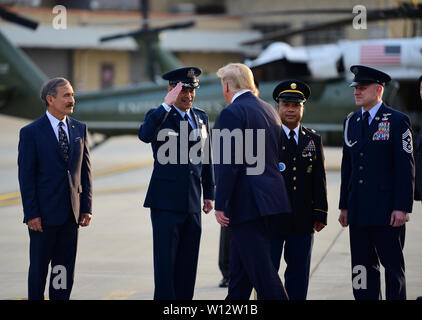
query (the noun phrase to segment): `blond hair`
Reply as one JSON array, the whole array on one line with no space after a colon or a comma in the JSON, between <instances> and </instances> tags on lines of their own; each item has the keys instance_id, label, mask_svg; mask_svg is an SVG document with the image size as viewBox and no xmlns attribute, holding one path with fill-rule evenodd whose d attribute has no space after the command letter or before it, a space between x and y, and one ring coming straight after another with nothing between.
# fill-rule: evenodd
<instances>
[{"instance_id":1,"label":"blond hair","mask_svg":"<svg viewBox=\"0 0 422 320\"><path fill-rule=\"evenodd\" d=\"M236 92L247 89L252 90L250 91L255 92L256 88L255 86L253 74L249 67L244 64L240 63L230 63L225 66L219 69L216 74L223 82L228 83L231 91Z\"/></svg>"}]
</instances>

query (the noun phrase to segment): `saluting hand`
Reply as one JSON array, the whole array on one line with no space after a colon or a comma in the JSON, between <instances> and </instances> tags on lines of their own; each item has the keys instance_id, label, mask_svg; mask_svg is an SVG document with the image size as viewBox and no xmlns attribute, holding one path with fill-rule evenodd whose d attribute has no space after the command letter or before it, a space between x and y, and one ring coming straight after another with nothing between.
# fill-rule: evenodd
<instances>
[{"instance_id":1,"label":"saluting hand","mask_svg":"<svg viewBox=\"0 0 422 320\"><path fill-rule=\"evenodd\" d=\"M182 89L182 82L179 82L174 88L170 90L164 99L164 103L165 103L169 106L173 105Z\"/></svg>"}]
</instances>

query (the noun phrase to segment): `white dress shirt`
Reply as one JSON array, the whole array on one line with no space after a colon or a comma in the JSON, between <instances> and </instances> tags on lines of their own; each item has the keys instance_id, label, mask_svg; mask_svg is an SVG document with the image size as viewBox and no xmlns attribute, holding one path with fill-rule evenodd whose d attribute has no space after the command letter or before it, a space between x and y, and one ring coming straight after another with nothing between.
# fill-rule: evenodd
<instances>
[{"instance_id":1,"label":"white dress shirt","mask_svg":"<svg viewBox=\"0 0 422 320\"><path fill-rule=\"evenodd\" d=\"M252 90L246 89L244 90L238 91L233 97L231 103L233 103L237 97L238 97L244 93L249 92Z\"/></svg>"},{"instance_id":2,"label":"white dress shirt","mask_svg":"<svg viewBox=\"0 0 422 320\"><path fill-rule=\"evenodd\" d=\"M298 144L299 128L299 126L298 126L292 130L295 132L294 138L296 142L296 144ZM291 130L292 129L290 129L286 126L283 124L282 123L282 127L288 138L290 139L290 135L289 135Z\"/></svg>"},{"instance_id":3,"label":"white dress shirt","mask_svg":"<svg viewBox=\"0 0 422 320\"><path fill-rule=\"evenodd\" d=\"M57 139L58 142L59 140L59 131L58 133L59 127L59 122L63 122L63 128L66 133L68 142L70 143L69 137L69 133L68 128L66 115L63 120L59 120L49 113L47 109L46 113Z\"/></svg>"}]
</instances>

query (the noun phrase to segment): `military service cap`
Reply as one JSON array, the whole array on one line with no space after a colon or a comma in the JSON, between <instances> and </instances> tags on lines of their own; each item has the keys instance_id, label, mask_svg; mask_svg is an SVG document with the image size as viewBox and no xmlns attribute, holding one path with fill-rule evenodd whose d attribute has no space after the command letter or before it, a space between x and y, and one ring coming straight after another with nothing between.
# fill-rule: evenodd
<instances>
[{"instance_id":1,"label":"military service cap","mask_svg":"<svg viewBox=\"0 0 422 320\"><path fill-rule=\"evenodd\" d=\"M170 71L162 75L162 78L169 81L169 86L176 86L178 82L182 82L184 88L195 88L193 89L199 88L199 83L197 78L201 73L201 69L194 67L185 67Z\"/></svg>"},{"instance_id":2,"label":"military service cap","mask_svg":"<svg viewBox=\"0 0 422 320\"><path fill-rule=\"evenodd\" d=\"M371 84L375 83L379 84L383 86L390 81L391 81L391 77L387 74L383 72L370 67L365 66L361 65L354 65L350 67L350 71L355 74L353 81L350 85L352 87Z\"/></svg>"},{"instance_id":3,"label":"military service cap","mask_svg":"<svg viewBox=\"0 0 422 320\"><path fill-rule=\"evenodd\" d=\"M273 92L273 98L276 102L283 101L303 103L309 98L311 92L309 86L303 82L296 80L286 80L277 85Z\"/></svg>"}]
</instances>

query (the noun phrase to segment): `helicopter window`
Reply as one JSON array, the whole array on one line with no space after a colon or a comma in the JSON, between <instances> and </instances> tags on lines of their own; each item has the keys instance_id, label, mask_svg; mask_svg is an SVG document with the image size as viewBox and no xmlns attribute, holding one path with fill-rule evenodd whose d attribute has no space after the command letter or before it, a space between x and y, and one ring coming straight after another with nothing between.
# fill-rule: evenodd
<instances>
[{"instance_id":1,"label":"helicopter window","mask_svg":"<svg viewBox=\"0 0 422 320\"><path fill-rule=\"evenodd\" d=\"M316 31L312 31L304 33L303 38L304 36L304 44L307 45L325 44L329 43L333 43L345 38L345 34L344 29L343 27L336 27L338 28L333 28L325 30ZM311 27L316 24L314 23L305 23L305 27Z\"/></svg>"},{"instance_id":2,"label":"helicopter window","mask_svg":"<svg viewBox=\"0 0 422 320\"><path fill-rule=\"evenodd\" d=\"M250 27L254 30L256 30L264 34L278 31L287 30L290 28L290 23L272 24L255 23Z\"/></svg>"},{"instance_id":3,"label":"helicopter window","mask_svg":"<svg viewBox=\"0 0 422 320\"><path fill-rule=\"evenodd\" d=\"M101 66L101 88L103 89L108 88L112 88L114 85L115 72L114 71L114 64L110 63L103 63Z\"/></svg>"}]
</instances>

